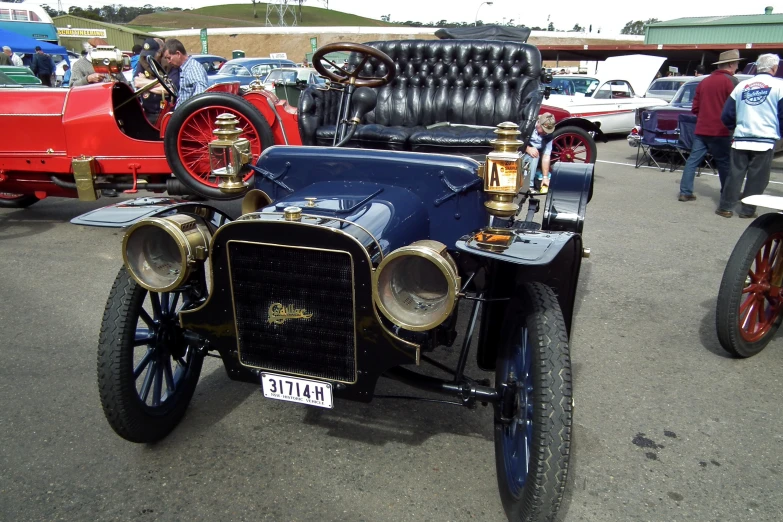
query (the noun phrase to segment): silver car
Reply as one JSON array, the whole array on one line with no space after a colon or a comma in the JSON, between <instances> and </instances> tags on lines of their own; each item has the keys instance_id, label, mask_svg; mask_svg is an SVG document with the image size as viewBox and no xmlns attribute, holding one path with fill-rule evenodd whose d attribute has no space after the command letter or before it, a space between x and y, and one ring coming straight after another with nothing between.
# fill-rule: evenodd
<instances>
[{"instance_id":1,"label":"silver car","mask_svg":"<svg viewBox=\"0 0 783 522\"><path fill-rule=\"evenodd\" d=\"M683 84L694 79L692 76L669 76L671 77L660 78L653 81L650 85L644 97L649 98L655 98L664 100L668 102L671 101L674 96Z\"/></svg>"}]
</instances>

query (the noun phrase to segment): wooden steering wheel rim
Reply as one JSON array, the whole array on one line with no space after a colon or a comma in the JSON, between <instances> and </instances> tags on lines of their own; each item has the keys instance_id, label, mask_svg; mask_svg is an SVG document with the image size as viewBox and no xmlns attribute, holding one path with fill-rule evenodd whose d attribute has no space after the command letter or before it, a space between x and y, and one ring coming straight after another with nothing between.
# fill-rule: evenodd
<instances>
[{"instance_id":1,"label":"wooden steering wheel rim","mask_svg":"<svg viewBox=\"0 0 783 522\"><path fill-rule=\"evenodd\" d=\"M319 48L312 57L312 64L318 73L336 83L352 83L358 87L379 87L388 84L394 77L396 73L396 67L394 62L388 55L376 48L362 44L351 42L335 42ZM361 67L357 67L354 71L350 72L332 63L343 75L338 74L325 68L321 60L328 54L334 52L344 52L359 53L376 59L386 66L387 72L380 78L366 78L360 76Z\"/></svg>"}]
</instances>

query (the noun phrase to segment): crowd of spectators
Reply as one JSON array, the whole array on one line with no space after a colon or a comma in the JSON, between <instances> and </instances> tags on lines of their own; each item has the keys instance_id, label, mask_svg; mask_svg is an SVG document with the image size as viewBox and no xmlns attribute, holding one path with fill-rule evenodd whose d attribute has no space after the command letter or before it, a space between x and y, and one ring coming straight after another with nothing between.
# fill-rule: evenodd
<instances>
[{"instance_id":1,"label":"crowd of spectators","mask_svg":"<svg viewBox=\"0 0 783 522\"><path fill-rule=\"evenodd\" d=\"M163 74L167 76L174 91L178 91L178 96L169 100L173 108L189 98L206 90L208 86L206 70L195 60L191 58L182 43L176 39L163 40L158 38L148 38L143 45L134 45L130 61L132 77L130 83L120 74L109 76L95 71L91 58L91 52L96 46L108 44L105 40L95 39L89 41L78 59L62 66L62 80L57 79L57 69L54 59L37 45L34 53L26 62L8 46L3 46L0 55L0 66L22 66L26 63L44 87L73 87L108 81L122 81L128 83L135 89L139 89L156 80L146 59L154 59ZM143 108L151 122L155 122L161 110L166 104L168 91L159 85L141 94Z\"/></svg>"}]
</instances>

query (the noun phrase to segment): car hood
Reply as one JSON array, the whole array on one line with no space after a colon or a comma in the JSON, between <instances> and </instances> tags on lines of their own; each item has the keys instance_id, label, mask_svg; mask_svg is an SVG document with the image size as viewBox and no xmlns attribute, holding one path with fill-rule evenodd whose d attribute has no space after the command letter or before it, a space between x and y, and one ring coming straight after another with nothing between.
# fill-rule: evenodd
<instances>
[{"instance_id":1,"label":"car hood","mask_svg":"<svg viewBox=\"0 0 783 522\"><path fill-rule=\"evenodd\" d=\"M623 56L612 57L598 64L597 74L602 80L620 79L628 81L634 90L639 95L644 94L649 86L655 78L656 75L666 58L662 57L643 55L629 55Z\"/></svg>"},{"instance_id":2,"label":"car hood","mask_svg":"<svg viewBox=\"0 0 783 522\"><path fill-rule=\"evenodd\" d=\"M546 105L567 110L573 116L580 116L584 113L603 109L610 100L604 99L596 99L579 95L557 95L553 94L546 101ZM646 98L637 96L626 101L633 101L624 105L627 109L658 106L668 106L668 103L664 100L652 98Z\"/></svg>"}]
</instances>

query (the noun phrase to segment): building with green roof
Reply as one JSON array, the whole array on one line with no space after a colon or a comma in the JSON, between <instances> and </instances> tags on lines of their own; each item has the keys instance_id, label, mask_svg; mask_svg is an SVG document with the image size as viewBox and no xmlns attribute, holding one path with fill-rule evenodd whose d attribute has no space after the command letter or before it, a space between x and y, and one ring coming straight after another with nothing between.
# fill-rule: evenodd
<instances>
[{"instance_id":1,"label":"building with green roof","mask_svg":"<svg viewBox=\"0 0 783 522\"><path fill-rule=\"evenodd\" d=\"M153 37L153 35L123 26L107 23L69 15L53 17L54 24L58 31L58 36L60 44L70 50L80 52L83 48L83 44L92 38L103 38L110 44L122 50L130 51L135 44L143 44L144 40Z\"/></svg>"},{"instance_id":2,"label":"building with green roof","mask_svg":"<svg viewBox=\"0 0 783 522\"><path fill-rule=\"evenodd\" d=\"M695 44L701 45L724 44L780 44L783 40L783 14L772 14L772 8L767 6L765 14L747 15L692 17L681 18L652 24L645 26L645 44L660 45L672 45Z\"/></svg>"}]
</instances>

